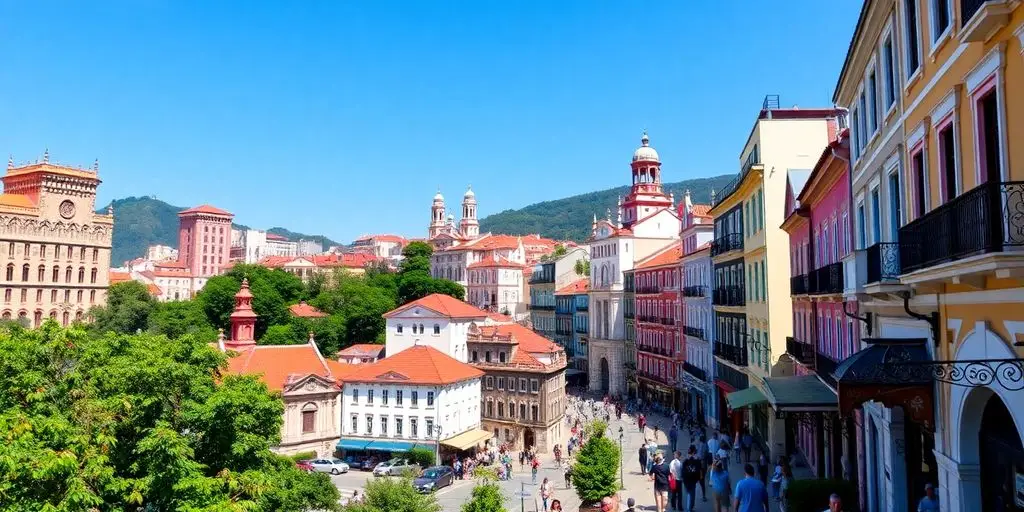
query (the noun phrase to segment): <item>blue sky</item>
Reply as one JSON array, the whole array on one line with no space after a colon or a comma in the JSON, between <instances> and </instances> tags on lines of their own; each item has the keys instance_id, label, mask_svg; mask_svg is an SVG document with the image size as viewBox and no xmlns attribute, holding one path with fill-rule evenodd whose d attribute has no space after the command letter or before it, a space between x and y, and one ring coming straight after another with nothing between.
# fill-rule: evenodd
<instances>
[{"instance_id":1,"label":"blue sky","mask_svg":"<svg viewBox=\"0 0 1024 512\"><path fill-rule=\"evenodd\" d=\"M629 175L628 161L645 126L662 158L667 182L736 171L739 152L765 94L780 94L783 106L828 106L861 3L812 0L692 2L531 1L497 2L464 1L410 2L381 1L217 2L153 0L81 2L0 0L0 149L20 162L40 158L45 147L58 162L87 165L100 158L100 203L131 195L152 195L180 207L208 202L236 213L236 221L258 227L282 226L346 241L368 232L395 232L410 236L424 236L432 197L439 184L452 208L470 183L478 195L480 216L537 202L625 184Z\"/></svg>"}]
</instances>

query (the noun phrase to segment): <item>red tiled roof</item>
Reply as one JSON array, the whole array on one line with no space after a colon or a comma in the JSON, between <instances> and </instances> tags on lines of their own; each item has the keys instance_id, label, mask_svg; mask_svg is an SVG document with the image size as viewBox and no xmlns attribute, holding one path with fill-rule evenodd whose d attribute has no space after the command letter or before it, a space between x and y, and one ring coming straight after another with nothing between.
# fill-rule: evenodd
<instances>
[{"instance_id":1,"label":"red tiled roof","mask_svg":"<svg viewBox=\"0 0 1024 512\"><path fill-rule=\"evenodd\" d=\"M285 256L269 256L264 258L259 261L260 265L270 268L279 268L300 258Z\"/></svg>"},{"instance_id":2,"label":"red tiled roof","mask_svg":"<svg viewBox=\"0 0 1024 512\"><path fill-rule=\"evenodd\" d=\"M303 318L322 318L328 316L327 314L314 307L309 305L303 301L299 303L289 306L289 310L292 316Z\"/></svg>"},{"instance_id":3,"label":"red tiled roof","mask_svg":"<svg viewBox=\"0 0 1024 512\"><path fill-rule=\"evenodd\" d=\"M27 195L8 193L2 193L0 196L0 205L24 208L34 208L37 206L32 199Z\"/></svg>"},{"instance_id":4,"label":"red tiled roof","mask_svg":"<svg viewBox=\"0 0 1024 512\"><path fill-rule=\"evenodd\" d=\"M692 206L690 214L695 217L706 217L710 218L711 216L708 212L710 211L711 205L697 204Z\"/></svg>"},{"instance_id":5,"label":"red tiled roof","mask_svg":"<svg viewBox=\"0 0 1024 512\"><path fill-rule=\"evenodd\" d=\"M583 293L589 291L589 278L582 278L556 291L554 295L574 295Z\"/></svg>"},{"instance_id":6,"label":"red tiled roof","mask_svg":"<svg viewBox=\"0 0 1024 512\"><path fill-rule=\"evenodd\" d=\"M109 284L113 285L117 283L129 281L132 279L131 274L127 272L122 272L110 270L109 273Z\"/></svg>"},{"instance_id":7,"label":"red tiled roof","mask_svg":"<svg viewBox=\"0 0 1024 512\"><path fill-rule=\"evenodd\" d=\"M154 268L179 268L183 269L187 268L184 262L176 260L161 260L153 263Z\"/></svg>"},{"instance_id":8,"label":"red tiled roof","mask_svg":"<svg viewBox=\"0 0 1024 512\"><path fill-rule=\"evenodd\" d=\"M288 379L313 374L336 381L340 378L334 375L327 363L320 355L315 346L307 343L299 345L256 345L242 349L238 354L228 360L228 372L236 374L261 374L261 380L272 390L282 390Z\"/></svg>"},{"instance_id":9,"label":"red tiled roof","mask_svg":"<svg viewBox=\"0 0 1024 512\"><path fill-rule=\"evenodd\" d=\"M492 312L488 312L488 317L491 321L502 323L509 323L513 322L513 318L511 316Z\"/></svg>"},{"instance_id":10,"label":"red tiled roof","mask_svg":"<svg viewBox=\"0 0 1024 512\"><path fill-rule=\"evenodd\" d=\"M266 239L268 240L279 241L288 241L288 238L284 236L272 233L267 233L266 235Z\"/></svg>"},{"instance_id":11,"label":"red tiled roof","mask_svg":"<svg viewBox=\"0 0 1024 512\"><path fill-rule=\"evenodd\" d=\"M346 382L402 383L406 384L437 385L449 384L481 377L484 373L476 368L453 358L429 346L417 345L373 363L356 365L358 368L344 378Z\"/></svg>"},{"instance_id":12,"label":"red tiled roof","mask_svg":"<svg viewBox=\"0 0 1024 512\"><path fill-rule=\"evenodd\" d=\"M520 350L515 350L510 362L513 364L524 365L538 367L542 367L545 365L520 347Z\"/></svg>"},{"instance_id":13,"label":"red tiled roof","mask_svg":"<svg viewBox=\"0 0 1024 512\"><path fill-rule=\"evenodd\" d=\"M148 283L147 286L148 292L153 296L158 296L162 294L162 289L156 285L152 283Z\"/></svg>"},{"instance_id":14,"label":"red tiled roof","mask_svg":"<svg viewBox=\"0 0 1024 512\"><path fill-rule=\"evenodd\" d=\"M175 271L155 270L147 274L156 277L184 278L188 278L192 277L191 272L186 270L184 271L179 270Z\"/></svg>"},{"instance_id":15,"label":"red tiled roof","mask_svg":"<svg viewBox=\"0 0 1024 512\"><path fill-rule=\"evenodd\" d=\"M642 270L667 265L678 262L682 256L682 248L679 242L673 242L672 244L643 260L636 265L636 270Z\"/></svg>"},{"instance_id":16,"label":"red tiled roof","mask_svg":"<svg viewBox=\"0 0 1024 512\"><path fill-rule=\"evenodd\" d=\"M511 324L478 326L481 336L486 337L500 336L505 337L512 336L519 345L520 351L524 351L530 353L551 353L561 351L561 347L527 327L513 323Z\"/></svg>"},{"instance_id":17,"label":"red tiled roof","mask_svg":"<svg viewBox=\"0 0 1024 512\"><path fill-rule=\"evenodd\" d=\"M385 317L390 317L417 306L426 308L449 318L458 319L481 318L486 318L488 313L469 304L444 294L435 293L411 302L410 302L384 314Z\"/></svg>"},{"instance_id":18,"label":"red tiled roof","mask_svg":"<svg viewBox=\"0 0 1024 512\"><path fill-rule=\"evenodd\" d=\"M178 213L179 215L197 213L202 213L220 215L229 216L233 217L233 214L229 212L215 207L208 204L201 205L184 210Z\"/></svg>"},{"instance_id":19,"label":"red tiled roof","mask_svg":"<svg viewBox=\"0 0 1024 512\"><path fill-rule=\"evenodd\" d=\"M524 268L526 265L508 260L506 258L501 257L497 258L486 258L474 263L468 265L466 269L487 268Z\"/></svg>"},{"instance_id":20,"label":"red tiled roof","mask_svg":"<svg viewBox=\"0 0 1024 512\"><path fill-rule=\"evenodd\" d=\"M337 357L379 357L385 346L380 344L354 344L338 352Z\"/></svg>"}]
</instances>

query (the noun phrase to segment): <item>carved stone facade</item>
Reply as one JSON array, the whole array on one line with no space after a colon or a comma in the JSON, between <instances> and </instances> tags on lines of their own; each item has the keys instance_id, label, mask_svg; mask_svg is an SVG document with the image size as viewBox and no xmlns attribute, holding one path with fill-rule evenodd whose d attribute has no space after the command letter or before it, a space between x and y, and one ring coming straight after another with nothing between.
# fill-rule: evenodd
<instances>
[{"instance_id":1,"label":"carved stone facade","mask_svg":"<svg viewBox=\"0 0 1024 512\"><path fill-rule=\"evenodd\" d=\"M10 161L3 179L4 190L0 197L0 256L4 260L0 265L0 285L3 295L0 317L5 320L17 320L28 326L37 327L47 318L52 318L66 326L76 320L85 320L91 306L104 304L108 287L113 220L113 213L95 214L95 201L98 184L98 163L91 170L51 164L46 153L42 161L19 166Z\"/></svg>"}]
</instances>

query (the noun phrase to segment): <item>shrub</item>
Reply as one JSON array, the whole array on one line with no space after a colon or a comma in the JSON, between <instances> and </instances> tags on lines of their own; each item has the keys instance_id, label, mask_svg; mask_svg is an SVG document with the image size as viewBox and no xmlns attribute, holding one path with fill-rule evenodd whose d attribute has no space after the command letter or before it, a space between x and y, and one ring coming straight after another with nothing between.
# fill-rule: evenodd
<instances>
[{"instance_id":1,"label":"shrub","mask_svg":"<svg viewBox=\"0 0 1024 512\"><path fill-rule=\"evenodd\" d=\"M598 437L603 437L608 429L608 423L604 421L600 420L593 420L587 424L586 429L586 436L588 439Z\"/></svg>"},{"instance_id":2,"label":"shrub","mask_svg":"<svg viewBox=\"0 0 1024 512\"><path fill-rule=\"evenodd\" d=\"M614 442L603 436L604 428L601 428L583 445L571 470L572 479L579 497L584 504L594 503L605 497L613 495L619 490L618 476L620 456L618 447Z\"/></svg>"},{"instance_id":3,"label":"shrub","mask_svg":"<svg viewBox=\"0 0 1024 512\"><path fill-rule=\"evenodd\" d=\"M293 462L297 462L303 460L309 460L317 458L317 453L314 451L305 451L301 452L288 456Z\"/></svg>"},{"instance_id":4,"label":"shrub","mask_svg":"<svg viewBox=\"0 0 1024 512\"><path fill-rule=\"evenodd\" d=\"M504 497L499 486L496 483L488 482L479 483L473 488L470 500L462 505L461 512L507 512L503 505Z\"/></svg>"},{"instance_id":5,"label":"shrub","mask_svg":"<svg viewBox=\"0 0 1024 512\"><path fill-rule=\"evenodd\" d=\"M433 494L421 494L414 488L410 479L404 478L384 478L371 480L366 483L363 502L347 504L343 509L350 512L440 512L441 508Z\"/></svg>"},{"instance_id":6,"label":"shrub","mask_svg":"<svg viewBox=\"0 0 1024 512\"><path fill-rule=\"evenodd\" d=\"M420 447L415 447L401 454L401 457L406 458L412 463L417 464L422 468L426 468L435 465L435 452L431 449Z\"/></svg>"},{"instance_id":7,"label":"shrub","mask_svg":"<svg viewBox=\"0 0 1024 512\"><path fill-rule=\"evenodd\" d=\"M838 493L843 501L843 508L847 510L859 510L858 503L858 488L852 483L844 480L832 479L807 479L803 480L794 480L789 487L789 510L793 512L818 512L828 508L831 494Z\"/></svg>"}]
</instances>

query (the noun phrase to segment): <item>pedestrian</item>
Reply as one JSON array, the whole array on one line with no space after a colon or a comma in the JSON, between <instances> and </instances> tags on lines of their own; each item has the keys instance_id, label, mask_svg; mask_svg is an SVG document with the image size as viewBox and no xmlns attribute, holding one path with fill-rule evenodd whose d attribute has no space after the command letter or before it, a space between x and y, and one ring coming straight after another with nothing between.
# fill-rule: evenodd
<instances>
[{"instance_id":1,"label":"pedestrian","mask_svg":"<svg viewBox=\"0 0 1024 512\"><path fill-rule=\"evenodd\" d=\"M767 512L768 508L768 494L763 483L755 477L755 468L749 463L744 466L745 478L738 482L733 495L736 512Z\"/></svg>"},{"instance_id":2,"label":"pedestrian","mask_svg":"<svg viewBox=\"0 0 1024 512\"><path fill-rule=\"evenodd\" d=\"M758 458L757 467L758 475L763 484L767 486L768 482L769 463L766 455L763 452Z\"/></svg>"},{"instance_id":3,"label":"pedestrian","mask_svg":"<svg viewBox=\"0 0 1024 512\"><path fill-rule=\"evenodd\" d=\"M843 512L842 500L840 495L834 492L830 497L829 508L826 512Z\"/></svg>"},{"instance_id":4,"label":"pedestrian","mask_svg":"<svg viewBox=\"0 0 1024 512\"><path fill-rule=\"evenodd\" d=\"M521 470L522 470L525 464L526 458L526 453L525 449L520 451L519 458Z\"/></svg>"},{"instance_id":5,"label":"pedestrian","mask_svg":"<svg viewBox=\"0 0 1024 512\"><path fill-rule=\"evenodd\" d=\"M657 452L654 457L654 463L651 468L650 473L650 478L654 483L654 492L657 512L666 512L666 504L669 487L669 479L670 471L668 466L664 462L664 458L661 452Z\"/></svg>"},{"instance_id":6,"label":"pedestrian","mask_svg":"<svg viewBox=\"0 0 1024 512\"><path fill-rule=\"evenodd\" d=\"M563 510L561 504L559 500L556 499L552 501L550 509L551 512L560 512Z\"/></svg>"},{"instance_id":7,"label":"pedestrian","mask_svg":"<svg viewBox=\"0 0 1024 512\"><path fill-rule=\"evenodd\" d=\"M733 450L735 454L735 462L739 463L743 462L741 458L741 451L742 447L741 440L741 434L738 429L735 434L734 439L732 444Z\"/></svg>"},{"instance_id":8,"label":"pedestrian","mask_svg":"<svg viewBox=\"0 0 1024 512\"><path fill-rule=\"evenodd\" d=\"M701 465L701 473L699 483L702 493L702 501L707 502L707 493L705 483L707 477L707 473L710 467L711 459L710 455L707 449L707 443L704 434L702 433L696 446L697 450L697 458Z\"/></svg>"},{"instance_id":9,"label":"pedestrian","mask_svg":"<svg viewBox=\"0 0 1024 512\"><path fill-rule=\"evenodd\" d=\"M931 483L926 483L925 490L926 495L921 499L918 505L917 512L937 512L940 510L938 497L936 496L934 485Z\"/></svg>"},{"instance_id":10,"label":"pedestrian","mask_svg":"<svg viewBox=\"0 0 1024 512\"><path fill-rule=\"evenodd\" d=\"M683 482L682 457L680 451L675 451L673 460L669 464L670 475L669 490L669 499L670 507L675 510L683 510Z\"/></svg>"},{"instance_id":11,"label":"pedestrian","mask_svg":"<svg viewBox=\"0 0 1024 512\"><path fill-rule=\"evenodd\" d=\"M717 453L719 449L720 441L720 436L719 431L715 430L712 436L706 441L709 463Z\"/></svg>"},{"instance_id":12,"label":"pedestrian","mask_svg":"<svg viewBox=\"0 0 1024 512\"><path fill-rule=\"evenodd\" d=\"M781 485L780 484L782 477L783 466L787 464L785 456L780 456L774 470L769 488L770 496L774 498L780 498Z\"/></svg>"},{"instance_id":13,"label":"pedestrian","mask_svg":"<svg viewBox=\"0 0 1024 512\"><path fill-rule=\"evenodd\" d=\"M532 483L537 484L537 478L540 464L538 459L535 456L531 461Z\"/></svg>"},{"instance_id":14,"label":"pedestrian","mask_svg":"<svg viewBox=\"0 0 1024 512\"><path fill-rule=\"evenodd\" d=\"M636 512L635 502L634 498L628 498L626 504L627 504L627 508L624 512Z\"/></svg>"},{"instance_id":15,"label":"pedestrian","mask_svg":"<svg viewBox=\"0 0 1024 512\"><path fill-rule=\"evenodd\" d=\"M754 439L750 432L748 428L744 428L744 432L741 440L745 459L747 463L751 462L751 453Z\"/></svg>"},{"instance_id":16,"label":"pedestrian","mask_svg":"<svg viewBox=\"0 0 1024 512\"><path fill-rule=\"evenodd\" d=\"M642 413L640 414L639 414L637 422L641 433L645 433L646 422L646 418L644 414Z\"/></svg>"},{"instance_id":17,"label":"pedestrian","mask_svg":"<svg viewBox=\"0 0 1024 512\"><path fill-rule=\"evenodd\" d=\"M721 440L719 444L719 448L716 454L720 460L724 468L728 470L729 461L730 455L729 455L731 448L727 441Z\"/></svg>"},{"instance_id":18,"label":"pedestrian","mask_svg":"<svg viewBox=\"0 0 1024 512\"><path fill-rule=\"evenodd\" d=\"M730 476L728 471L723 463L722 459L716 456L713 461L709 477L712 490L712 510L715 512L728 511L730 496L732 492Z\"/></svg>"},{"instance_id":19,"label":"pedestrian","mask_svg":"<svg viewBox=\"0 0 1024 512\"><path fill-rule=\"evenodd\" d=\"M679 431L674 422L668 434L669 442L669 446L671 451L676 451L677 443L679 435Z\"/></svg>"},{"instance_id":20,"label":"pedestrian","mask_svg":"<svg viewBox=\"0 0 1024 512\"><path fill-rule=\"evenodd\" d=\"M697 457L697 451L695 446L691 445L688 451L688 456L682 465L682 476L683 486L687 494L685 512L694 512L696 497L696 487L698 482L702 482L701 476L702 474L702 466L701 462Z\"/></svg>"},{"instance_id":21,"label":"pedestrian","mask_svg":"<svg viewBox=\"0 0 1024 512\"><path fill-rule=\"evenodd\" d=\"M540 493L542 500L543 506L543 510L546 512L548 511L548 504L552 494L552 486L547 477L545 477L540 487Z\"/></svg>"},{"instance_id":22,"label":"pedestrian","mask_svg":"<svg viewBox=\"0 0 1024 512\"><path fill-rule=\"evenodd\" d=\"M562 467L566 486L566 490L567 489L571 488L571 467L567 459L562 463Z\"/></svg>"},{"instance_id":23,"label":"pedestrian","mask_svg":"<svg viewBox=\"0 0 1024 512\"><path fill-rule=\"evenodd\" d=\"M648 451L647 446L648 442L646 438L643 445L639 448L638 453L640 466L641 470L641 474L647 474L648 460Z\"/></svg>"},{"instance_id":24,"label":"pedestrian","mask_svg":"<svg viewBox=\"0 0 1024 512\"><path fill-rule=\"evenodd\" d=\"M788 463L784 463L781 468L780 475L778 497L779 507L781 512L787 512L789 508L789 489L793 479L791 468ZM937 507L934 512L938 512Z\"/></svg>"},{"instance_id":25,"label":"pedestrian","mask_svg":"<svg viewBox=\"0 0 1024 512\"><path fill-rule=\"evenodd\" d=\"M457 459L456 458L453 464L453 468L456 478L460 480L462 479L462 466L461 462Z\"/></svg>"},{"instance_id":26,"label":"pedestrian","mask_svg":"<svg viewBox=\"0 0 1024 512\"><path fill-rule=\"evenodd\" d=\"M654 461L654 457L658 449L658 444L653 440L649 440L647 446L648 455L647 459L648 463L647 471L650 472L650 468Z\"/></svg>"}]
</instances>

